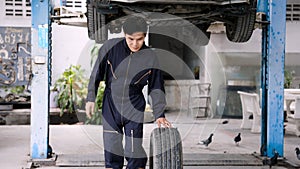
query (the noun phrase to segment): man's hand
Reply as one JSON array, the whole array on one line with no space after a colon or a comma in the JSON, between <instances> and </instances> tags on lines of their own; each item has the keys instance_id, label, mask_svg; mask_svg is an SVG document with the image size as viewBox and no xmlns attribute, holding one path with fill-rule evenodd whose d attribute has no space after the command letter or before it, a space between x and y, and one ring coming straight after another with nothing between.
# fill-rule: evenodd
<instances>
[{"instance_id":1,"label":"man's hand","mask_svg":"<svg viewBox=\"0 0 300 169\"><path fill-rule=\"evenodd\" d=\"M87 102L85 106L86 112L86 114L88 118L91 118L94 113L94 109L95 103L93 102Z\"/></svg>"},{"instance_id":2,"label":"man's hand","mask_svg":"<svg viewBox=\"0 0 300 169\"><path fill-rule=\"evenodd\" d=\"M158 127L161 127L161 125L165 125L163 126L170 128L172 127L171 123L167 120L165 119L167 118L160 117L162 118L158 118L156 121L156 122L158 125Z\"/></svg>"}]
</instances>

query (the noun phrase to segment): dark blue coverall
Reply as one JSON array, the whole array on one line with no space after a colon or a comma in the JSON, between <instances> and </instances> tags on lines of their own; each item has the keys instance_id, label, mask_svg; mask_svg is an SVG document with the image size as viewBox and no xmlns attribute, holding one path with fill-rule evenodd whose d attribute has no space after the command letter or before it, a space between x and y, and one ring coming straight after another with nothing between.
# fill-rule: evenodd
<instances>
[{"instance_id":1,"label":"dark blue coverall","mask_svg":"<svg viewBox=\"0 0 300 169\"><path fill-rule=\"evenodd\" d=\"M164 117L164 109L166 104L164 92L164 83L158 63L157 57L152 49L149 48L144 44L138 52L132 53L126 43L125 38L117 38L106 41L99 51L98 57L91 74L88 89L87 101L94 102L100 81L105 80L106 87L105 87L102 110L103 136L104 140L105 168L122 169L125 155L127 162L127 168L132 169L145 168L147 160L147 156L142 146L143 128L144 112L146 103L142 91L143 87L148 84L148 91L152 100L152 106L155 118ZM123 136L125 132L125 150L123 147Z\"/></svg>"}]
</instances>

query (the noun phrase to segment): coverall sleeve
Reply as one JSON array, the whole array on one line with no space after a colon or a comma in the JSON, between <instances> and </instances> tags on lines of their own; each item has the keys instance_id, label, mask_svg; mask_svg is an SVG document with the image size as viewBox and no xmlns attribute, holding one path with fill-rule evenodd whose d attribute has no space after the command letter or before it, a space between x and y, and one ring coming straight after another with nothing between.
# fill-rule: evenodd
<instances>
[{"instance_id":1,"label":"coverall sleeve","mask_svg":"<svg viewBox=\"0 0 300 169\"><path fill-rule=\"evenodd\" d=\"M165 96L164 81L162 75L161 70L157 69L152 69L152 71L148 84L148 89L152 102L153 114L154 112L155 119L157 119L161 117L165 117L164 110L165 110L166 102Z\"/></svg>"},{"instance_id":2,"label":"coverall sleeve","mask_svg":"<svg viewBox=\"0 0 300 169\"><path fill-rule=\"evenodd\" d=\"M99 50L97 59L90 76L90 78L88 86L88 92L86 100L88 102L95 102L95 100L97 93L100 81L102 81L104 78L106 69L107 59L107 51L105 45L105 43Z\"/></svg>"}]
</instances>

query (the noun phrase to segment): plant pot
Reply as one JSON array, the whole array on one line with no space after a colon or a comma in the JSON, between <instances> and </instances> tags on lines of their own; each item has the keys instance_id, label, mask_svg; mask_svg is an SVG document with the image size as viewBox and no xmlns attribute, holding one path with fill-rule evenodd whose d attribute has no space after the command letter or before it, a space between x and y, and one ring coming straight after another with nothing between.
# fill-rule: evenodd
<instances>
[{"instance_id":1,"label":"plant pot","mask_svg":"<svg viewBox=\"0 0 300 169\"><path fill-rule=\"evenodd\" d=\"M57 108L58 107L57 103L57 99L58 91L50 91L49 106L51 108Z\"/></svg>"},{"instance_id":2,"label":"plant pot","mask_svg":"<svg viewBox=\"0 0 300 169\"><path fill-rule=\"evenodd\" d=\"M55 124L53 125L62 124L75 124L79 122L78 118L76 113L64 113L61 117L60 114L50 115L50 124Z\"/></svg>"}]
</instances>

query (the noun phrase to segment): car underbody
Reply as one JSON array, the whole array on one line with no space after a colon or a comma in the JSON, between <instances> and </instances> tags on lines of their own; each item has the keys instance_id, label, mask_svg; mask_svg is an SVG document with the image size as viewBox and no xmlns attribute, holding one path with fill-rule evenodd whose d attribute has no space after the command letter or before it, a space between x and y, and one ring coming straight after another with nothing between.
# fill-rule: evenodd
<instances>
[{"instance_id":1,"label":"car underbody","mask_svg":"<svg viewBox=\"0 0 300 169\"><path fill-rule=\"evenodd\" d=\"M94 0L89 0L87 3L87 12L89 33L89 37L96 40L97 43L101 43L107 39L108 30L112 33L120 33L124 16L140 14L147 18L150 27L167 25L172 26L186 26L185 23L192 24L199 28L202 31L207 34L208 38L210 33L206 31L212 23L219 22L223 22L226 28L226 34L228 39L233 42L244 42L248 41L252 34L256 16L256 10L257 0L233 0L229 1L217 0L213 1L195 0L177 0L179 1L171 0L162 1L154 0L116 0L112 1Z\"/></svg>"}]
</instances>

